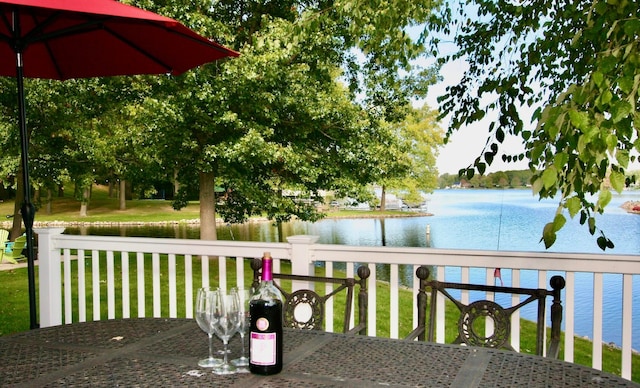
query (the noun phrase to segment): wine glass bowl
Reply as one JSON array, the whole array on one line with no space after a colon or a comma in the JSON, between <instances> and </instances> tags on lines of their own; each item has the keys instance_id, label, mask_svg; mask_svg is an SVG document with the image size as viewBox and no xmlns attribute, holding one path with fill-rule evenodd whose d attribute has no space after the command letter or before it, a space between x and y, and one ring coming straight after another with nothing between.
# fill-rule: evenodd
<instances>
[{"instance_id":1,"label":"wine glass bowl","mask_svg":"<svg viewBox=\"0 0 640 388\"><path fill-rule=\"evenodd\" d=\"M213 372L217 374L231 374L236 372L236 367L232 364L228 362L228 344L229 340L235 333L238 329L240 323L239 304L239 298L237 293L233 290L228 294L223 293L222 291L217 293L214 298L213 309L213 316L212 323L215 334L223 341L224 347L223 363L213 367Z\"/></svg>"},{"instance_id":2,"label":"wine glass bowl","mask_svg":"<svg viewBox=\"0 0 640 388\"><path fill-rule=\"evenodd\" d=\"M231 361L232 364L238 367L248 367L249 363L249 359L246 354L245 338L249 330L250 325L249 304L252 293L250 289L237 289L236 291L238 295L239 309L239 319L238 332L241 338L242 350L241 356Z\"/></svg>"},{"instance_id":3,"label":"wine glass bowl","mask_svg":"<svg viewBox=\"0 0 640 388\"><path fill-rule=\"evenodd\" d=\"M208 341L209 353L208 357L198 361L198 366L206 368L212 368L222 364L222 360L218 358L213 357L213 346L214 324L214 302L219 291L220 290L208 287L197 289L195 314L195 318L198 325L208 336Z\"/></svg>"}]
</instances>

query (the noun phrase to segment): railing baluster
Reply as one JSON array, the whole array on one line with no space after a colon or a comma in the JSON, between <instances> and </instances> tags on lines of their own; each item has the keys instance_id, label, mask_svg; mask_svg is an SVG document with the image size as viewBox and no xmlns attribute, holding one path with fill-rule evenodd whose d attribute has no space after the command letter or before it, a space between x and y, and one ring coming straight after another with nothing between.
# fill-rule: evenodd
<instances>
[{"instance_id":1,"label":"railing baluster","mask_svg":"<svg viewBox=\"0 0 640 388\"><path fill-rule=\"evenodd\" d=\"M329 298L325 303L326 314L325 315L325 330L332 332L334 331L333 316L334 306L333 302L334 298ZM324 262L325 272L323 276L328 277L333 277L333 262ZM328 282L325 285L325 294L331 293L333 290L333 285ZM352 305L352 312L354 308Z\"/></svg>"},{"instance_id":2,"label":"railing baluster","mask_svg":"<svg viewBox=\"0 0 640 388\"><path fill-rule=\"evenodd\" d=\"M567 271L565 274L566 287L564 289L564 315L563 320L565 328L564 355L564 361L573 362L574 358L575 310L575 272Z\"/></svg>"},{"instance_id":3,"label":"railing baluster","mask_svg":"<svg viewBox=\"0 0 640 388\"><path fill-rule=\"evenodd\" d=\"M71 258L70 249L64 249L63 252L64 290L65 317L64 323L68 324L72 323L73 319L73 315L72 286L71 278L72 273L71 264Z\"/></svg>"},{"instance_id":4,"label":"railing baluster","mask_svg":"<svg viewBox=\"0 0 640 388\"><path fill-rule=\"evenodd\" d=\"M107 256L106 258L107 274L107 307L108 305L107 318L110 319L115 319L115 280L114 259L114 255L112 250L106 252Z\"/></svg>"},{"instance_id":5,"label":"railing baluster","mask_svg":"<svg viewBox=\"0 0 640 388\"><path fill-rule=\"evenodd\" d=\"M236 284L238 289L245 289L245 283L243 273L244 275L244 259L241 257L236 257L235 261L236 267Z\"/></svg>"},{"instance_id":6,"label":"railing baluster","mask_svg":"<svg viewBox=\"0 0 640 388\"><path fill-rule=\"evenodd\" d=\"M436 325L436 334L435 338L436 342L443 343L445 342L445 319L444 321L445 313L445 301L444 297L441 293L437 293L436 301L437 307L436 306L437 315L438 319ZM446 281L445 274L445 266L438 266L436 272L436 279L442 281ZM468 268L463 268L463 277L464 279L465 269L468 277ZM463 291L463 298L465 297L465 293ZM468 295L466 295L466 296L468 300Z\"/></svg>"},{"instance_id":7,"label":"railing baluster","mask_svg":"<svg viewBox=\"0 0 640 388\"><path fill-rule=\"evenodd\" d=\"M413 297L412 302L412 309L413 313L412 328L418 327L418 308L417 304L418 300L418 295L420 286L418 278L412 277L412 293ZM414 263L411 274L415 274L417 270L420 266Z\"/></svg>"},{"instance_id":8,"label":"railing baluster","mask_svg":"<svg viewBox=\"0 0 640 388\"><path fill-rule=\"evenodd\" d=\"M82 248L77 251L78 285L78 300L79 318L79 322L86 322L87 318L86 301L86 293L85 270L85 252Z\"/></svg>"},{"instance_id":9,"label":"railing baluster","mask_svg":"<svg viewBox=\"0 0 640 388\"><path fill-rule=\"evenodd\" d=\"M202 273L201 278L202 286L200 287L205 287L205 288L210 286L209 277L209 257L207 256L200 256L201 260L201 273Z\"/></svg>"},{"instance_id":10,"label":"railing baluster","mask_svg":"<svg viewBox=\"0 0 640 388\"><path fill-rule=\"evenodd\" d=\"M603 273L594 273L593 298L593 337L592 341L593 345L592 360L592 367L599 370L602 370L602 333L603 327L602 323L603 313L602 315L603 307Z\"/></svg>"},{"instance_id":11,"label":"railing baluster","mask_svg":"<svg viewBox=\"0 0 640 388\"><path fill-rule=\"evenodd\" d=\"M122 288L121 292L122 298L122 317L126 319L131 317L130 310L130 282L129 278L130 274L129 267L129 253L125 251L120 252L121 260L122 274Z\"/></svg>"},{"instance_id":12,"label":"railing baluster","mask_svg":"<svg viewBox=\"0 0 640 388\"><path fill-rule=\"evenodd\" d=\"M391 318L390 327L390 337L395 339L399 338L399 285L398 264L391 264L390 267L390 320Z\"/></svg>"},{"instance_id":13,"label":"railing baluster","mask_svg":"<svg viewBox=\"0 0 640 388\"><path fill-rule=\"evenodd\" d=\"M511 343L515 350L518 351L520 350L520 308L512 314L512 322ZM520 287L520 269L511 269L511 287L518 288ZM520 299L518 295L512 293L511 301L512 305L516 305L520 303Z\"/></svg>"},{"instance_id":14,"label":"railing baluster","mask_svg":"<svg viewBox=\"0 0 640 388\"><path fill-rule=\"evenodd\" d=\"M485 280L487 285L495 285L495 269L489 268L485 268ZM493 319L487 318L485 320L485 334L487 337L492 336L495 330L494 327L494 323ZM486 292L485 299L491 301L495 301L495 294L491 292Z\"/></svg>"},{"instance_id":15,"label":"railing baluster","mask_svg":"<svg viewBox=\"0 0 640 388\"><path fill-rule=\"evenodd\" d=\"M549 288L549 281L547 278L547 271L541 270L538 273L538 288L545 288L545 289ZM543 340L544 338L543 345L543 354L546 354L547 350L547 331L545 330L543 334ZM546 317L550 317L550 315L547 308L547 313Z\"/></svg>"},{"instance_id":16,"label":"railing baluster","mask_svg":"<svg viewBox=\"0 0 640 388\"><path fill-rule=\"evenodd\" d=\"M175 254L168 254L168 270L169 292L169 318L177 318L177 296L176 273L176 258Z\"/></svg>"},{"instance_id":17,"label":"railing baluster","mask_svg":"<svg viewBox=\"0 0 640 388\"><path fill-rule=\"evenodd\" d=\"M137 252L136 258L137 268L137 279L138 313L138 317L142 318L146 317L145 282L145 271L144 252Z\"/></svg>"},{"instance_id":18,"label":"railing baluster","mask_svg":"<svg viewBox=\"0 0 640 388\"><path fill-rule=\"evenodd\" d=\"M227 275L226 277L227 272L226 267L226 258L219 255L218 260L218 269L219 287L224 291L228 291L227 280Z\"/></svg>"},{"instance_id":19,"label":"railing baluster","mask_svg":"<svg viewBox=\"0 0 640 388\"><path fill-rule=\"evenodd\" d=\"M193 295L193 280L192 259L192 255L188 254L184 256L185 276L185 304L186 310L185 314L186 318L192 319L193 317L194 300Z\"/></svg>"},{"instance_id":20,"label":"railing baluster","mask_svg":"<svg viewBox=\"0 0 640 388\"><path fill-rule=\"evenodd\" d=\"M631 379L632 371L632 322L633 318L632 314L633 290L633 276L629 274L625 274L623 277L622 313L622 357L621 376L627 379Z\"/></svg>"},{"instance_id":21,"label":"railing baluster","mask_svg":"<svg viewBox=\"0 0 640 388\"><path fill-rule=\"evenodd\" d=\"M101 316L100 295L100 273L99 254L99 250L92 250L92 292L93 298L92 302L93 308L93 320L96 321L100 320Z\"/></svg>"},{"instance_id":22,"label":"railing baluster","mask_svg":"<svg viewBox=\"0 0 640 388\"><path fill-rule=\"evenodd\" d=\"M153 302L153 317L156 318L161 317L161 275L160 257L159 253L154 252L152 255L152 284L153 292L152 290Z\"/></svg>"},{"instance_id":23,"label":"railing baluster","mask_svg":"<svg viewBox=\"0 0 640 388\"><path fill-rule=\"evenodd\" d=\"M367 335L372 336L376 336L377 324L376 325L377 307L376 303L377 289L376 285L377 279L376 268L375 264L368 264L369 269L371 274L368 280L367 288L368 292L368 304Z\"/></svg>"}]
</instances>

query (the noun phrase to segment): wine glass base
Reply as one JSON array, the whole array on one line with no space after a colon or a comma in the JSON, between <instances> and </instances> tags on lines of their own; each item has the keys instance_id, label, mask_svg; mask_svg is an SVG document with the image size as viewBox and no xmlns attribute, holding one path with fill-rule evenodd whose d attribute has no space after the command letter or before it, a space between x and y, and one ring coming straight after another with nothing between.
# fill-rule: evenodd
<instances>
[{"instance_id":1,"label":"wine glass base","mask_svg":"<svg viewBox=\"0 0 640 388\"><path fill-rule=\"evenodd\" d=\"M233 360L231 360L231 364L232 364L237 367L245 367L249 366L249 358L244 356Z\"/></svg>"},{"instance_id":2,"label":"wine glass base","mask_svg":"<svg viewBox=\"0 0 640 388\"><path fill-rule=\"evenodd\" d=\"M198 361L198 366L205 368L212 368L221 366L224 362L220 359L216 358L206 358Z\"/></svg>"},{"instance_id":3,"label":"wine glass base","mask_svg":"<svg viewBox=\"0 0 640 388\"><path fill-rule=\"evenodd\" d=\"M212 370L214 374L221 375L235 374L237 372L236 367L228 363L224 364L214 367L213 370Z\"/></svg>"}]
</instances>

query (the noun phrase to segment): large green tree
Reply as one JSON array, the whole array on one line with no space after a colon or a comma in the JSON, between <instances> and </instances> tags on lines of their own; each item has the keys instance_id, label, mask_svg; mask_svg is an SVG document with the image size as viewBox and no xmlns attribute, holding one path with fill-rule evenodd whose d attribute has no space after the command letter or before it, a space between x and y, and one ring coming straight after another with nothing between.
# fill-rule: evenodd
<instances>
[{"instance_id":1,"label":"large green tree","mask_svg":"<svg viewBox=\"0 0 640 388\"><path fill-rule=\"evenodd\" d=\"M483 173L499 153L504 138L511 135L524 139L525 151L521 154L505 154L501 157L506 161L530 159L533 192L541 198L559 196L559 205L554 219L544 227L542 238L547 248L555 242L557 232L566 222L565 214L578 218L597 238L597 243L602 249L613 248L613 243L596 225L594 215L603 212L612 195L608 185L619 193L624 187L626 171L640 149L638 115L640 76L640 31L639 6L637 1L534 0L522 2L502 0L469 0L459 3L447 2L439 15L427 26L427 32L440 34L432 43L435 50L448 38L454 39L455 51L440 58L441 62L463 60L469 65L459 83L448 88L440 100L441 114L453 117L448 134L491 116L488 112L495 112L485 149L472 166L460 172L469 176L476 171Z\"/></svg>"},{"instance_id":2,"label":"large green tree","mask_svg":"<svg viewBox=\"0 0 640 388\"><path fill-rule=\"evenodd\" d=\"M372 151L377 145L392 141L380 125L380 120L400 120L410 97L424 95L431 74L411 66L411 61L423 53L424 47L404 32L409 25L426 22L432 3L397 1L385 5L367 1L273 2L224 0L216 2L170 0L166 1L138 1L138 5L178 19L201 33L241 52L241 57L204 66L183 76L158 80L158 93L143 104L148 115L143 121L155 133L156 145L166 165L176 167L184 194L195 185L200 193L201 239L215 239L215 183L224 188L221 212L229 221L240 221L252 214L263 212L276 221L283 221L294 215L304 219L315 219L319 216L309 203L301 203L283 195L286 189L314 199L321 188L354 191L375 180L380 154Z\"/></svg>"},{"instance_id":3,"label":"large green tree","mask_svg":"<svg viewBox=\"0 0 640 388\"><path fill-rule=\"evenodd\" d=\"M393 125L397 136L402 147L402 151L394 156L393 165L397 165L401 160L405 162L405 167L396 174L388 174L381 182L383 189L382 197L384 198L387 189L401 196L405 203L415 206L423 202L422 193L430 192L437 187L437 181L438 175L436 167L437 148L442 144L443 133L439 126L437 118L438 113L424 104L421 108L410 108L409 113L404 120ZM380 209L384 210L384 199L382 199Z\"/></svg>"}]
</instances>

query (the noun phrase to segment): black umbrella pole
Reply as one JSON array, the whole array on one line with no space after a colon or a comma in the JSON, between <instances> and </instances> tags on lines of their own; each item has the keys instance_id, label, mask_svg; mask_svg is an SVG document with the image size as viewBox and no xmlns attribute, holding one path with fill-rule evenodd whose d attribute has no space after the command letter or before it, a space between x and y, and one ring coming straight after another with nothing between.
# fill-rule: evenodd
<instances>
[{"instance_id":1,"label":"black umbrella pole","mask_svg":"<svg viewBox=\"0 0 640 388\"><path fill-rule=\"evenodd\" d=\"M22 60L22 55L18 51L17 56L17 71L16 75L18 94L19 116L19 122L21 142L21 151L22 173L24 199L21 208L21 214L26 231L28 275L29 297L30 329L35 329L39 327L37 317L36 291L35 274L35 256L33 232L33 226L35 215L35 208L31 201L28 158L28 143L29 141L26 126L26 114L23 73Z\"/></svg>"}]
</instances>

